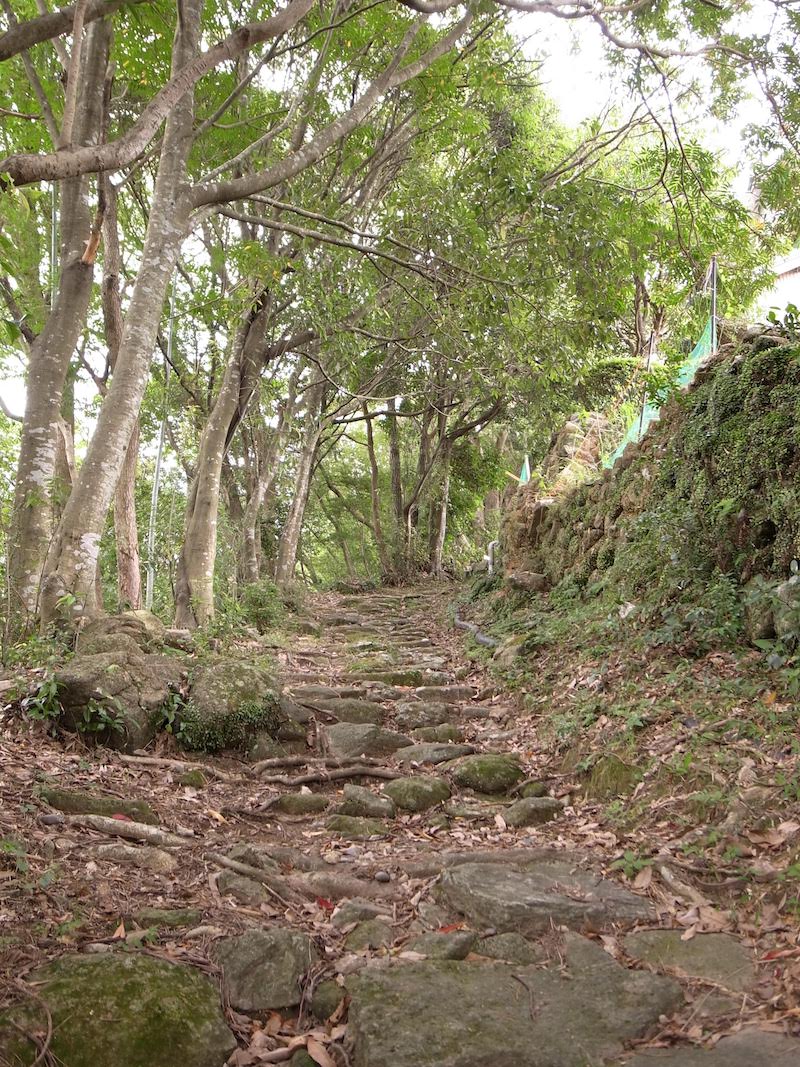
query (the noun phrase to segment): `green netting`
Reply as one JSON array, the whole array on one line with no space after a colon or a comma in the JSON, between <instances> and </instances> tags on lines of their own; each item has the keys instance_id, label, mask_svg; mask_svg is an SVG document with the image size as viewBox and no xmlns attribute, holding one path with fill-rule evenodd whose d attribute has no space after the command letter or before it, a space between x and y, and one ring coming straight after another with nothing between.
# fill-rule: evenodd
<instances>
[{"instance_id":1,"label":"green netting","mask_svg":"<svg viewBox=\"0 0 800 1067\"><path fill-rule=\"evenodd\" d=\"M682 366L675 382L681 388L688 386L693 380L701 361L712 352L716 346L716 334L714 317L710 317L700 338ZM645 401L641 412L631 425L614 453L604 461L604 467L612 467L622 454L629 443L639 441L651 424L659 418L660 408Z\"/></svg>"}]
</instances>

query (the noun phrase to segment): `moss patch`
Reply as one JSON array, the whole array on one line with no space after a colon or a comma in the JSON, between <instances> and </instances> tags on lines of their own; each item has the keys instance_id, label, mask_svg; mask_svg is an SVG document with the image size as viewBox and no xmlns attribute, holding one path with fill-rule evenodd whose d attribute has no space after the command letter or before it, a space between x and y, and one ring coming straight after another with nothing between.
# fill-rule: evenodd
<instances>
[{"instance_id":1,"label":"moss patch","mask_svg":"<svg viewBox=\"0 0 800 1067\"><path fill-rule=\"evenodd\" d=\"M225 1023L215 986L200 972L141 955L117 953L100 956L65 956L30 976L52 1016L54 1034L50 1052L65 1067L95 1067L99 1064L114 1064L118 1067L173 1067L178 1062L184 1067L219 1067L237 1044ZM43 1031L47 1023L41 1007L31 1001L0 1016L0 1052L10 1063L31 1064L38 1053L34 1045L9 1025L10 1019L26 1032Z\"/></svg>"}]
</instances>

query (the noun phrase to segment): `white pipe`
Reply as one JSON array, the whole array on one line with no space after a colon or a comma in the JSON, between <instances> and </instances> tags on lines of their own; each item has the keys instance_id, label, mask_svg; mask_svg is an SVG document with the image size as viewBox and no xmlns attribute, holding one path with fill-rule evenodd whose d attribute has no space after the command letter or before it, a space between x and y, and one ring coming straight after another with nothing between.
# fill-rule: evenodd
<instances>
[{"instance_id":1,"label":"white pipe","mask_svg":"<svg viewBox=\"0 0 800 1067\"><path fill-rule=\"evenodd\" d=\"M499 546L500 542L498 540L494 540L488 544L488 554L484 557L488 563L488 574L493 576L495 565L495 549Z\"/></svg>"}]
</instances>

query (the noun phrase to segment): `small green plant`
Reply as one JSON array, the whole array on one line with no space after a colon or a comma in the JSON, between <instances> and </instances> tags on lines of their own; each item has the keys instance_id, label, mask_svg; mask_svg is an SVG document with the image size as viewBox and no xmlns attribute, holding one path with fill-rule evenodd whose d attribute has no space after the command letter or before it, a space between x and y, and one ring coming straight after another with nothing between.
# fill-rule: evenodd
<instances>
[{"instance_id":1,"label":"small green plant","mask_svg":"<svg viewBox=\"0 0 800 1067\"><path fill-rule=\"evenodd\" d=\"M25 846L19 841L13 838L2 838L0 841L0 856L6 856L11 859L17 872L21 874L27 874L30 869L27 858Z\"/></svg>"},{"instance_id":2,"label":"small green plant","mask_svg":"<svg viewBox=\"0 0 800 1067\"><path fill-rule=\"evenodd\" d=\"M623 855L612 863L610 869L621 871L627 879L633 880L640 871L653 865L653 859L644 857L631 850L626 850Z\"/></svg>"},{"instance_id":3,"label":"small green plant","mask_svg":"<svg viewBox=\"0 0 800 1067\"><path fill-rule=\"evenodd\" d=\"M156 729L161 730L175 737L179 742L184 740L185 723L183 717L188 706L187 702L180 692L171 691L159 710Z\"/></svg>"},{"instance_id":4,"label":"small green plant","mask_svg":"<svg viewBox=\"0 0 800 1067\"><path fill-rule=\"evenodd\" d=\"M23 714L26 719L45 722L51 730L62 714L62 706L60 701L57 680L53 674L47 674L33 692L21 700L20 705Z\"/></svg>"},{"instance_id":5,"label":"small green plant","mask_svg":"<svg viewBox=\"0 0 800 1067\"><path fill-rule=\"evenodd\" d=\"M778 326L793 340L800 338L800 309L792 303L787 303L783 317L778 314L778 309L770 309L766 317L768 321L771 325Z\"/></svg>"},{"instance_id":6,"label":"small green plant","mask_svg":"<svg viewBox=\"0 0 800 1067\"><path fill-rule=\"evenodd\" d=\"M125 720L121 705L116 698L104 697L99 699L91 698L82 710L81 716L76 723L76 728L79 733L86 735L95 735L103 734L107 735L124 733L125 727Z\"/></svg>"}]
</instances>

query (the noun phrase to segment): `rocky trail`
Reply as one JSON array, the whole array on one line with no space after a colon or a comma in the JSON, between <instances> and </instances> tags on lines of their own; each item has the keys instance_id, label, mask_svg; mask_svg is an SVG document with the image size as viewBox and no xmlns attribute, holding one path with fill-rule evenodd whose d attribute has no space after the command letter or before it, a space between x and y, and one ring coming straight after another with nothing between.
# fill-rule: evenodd
<instances>
[{"instance_id":1,"label":"rocky trail","mask_svg":"<svg viewBox=\"0 0 800 1067\"><path fill-rule=\"evenodd\" d=\"M503 692L462 654L463 635L449 627L446 590L433 587L317 599L314 622L278 653L283 687L281 728L257 743L249 761L190 757L172 746L130 755L57 740L7 721L2 738L0 921L5 1006L0 1017L0 1062L13 1064L215 1067L287 1062L294 1067L660 1067L747 1067L766 1059L781 1067L800 1064L800 1039L786 1035L798 1012L772 1013L783 957L721 922L687 877L665 866L624 875L611 867L615 842L577 822L567 778L539 765L529 735L519 729L517 697Z\"/></svg>"}]
</instances>

